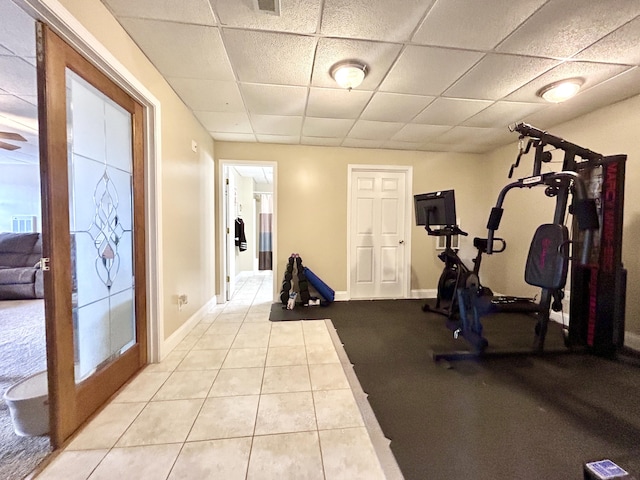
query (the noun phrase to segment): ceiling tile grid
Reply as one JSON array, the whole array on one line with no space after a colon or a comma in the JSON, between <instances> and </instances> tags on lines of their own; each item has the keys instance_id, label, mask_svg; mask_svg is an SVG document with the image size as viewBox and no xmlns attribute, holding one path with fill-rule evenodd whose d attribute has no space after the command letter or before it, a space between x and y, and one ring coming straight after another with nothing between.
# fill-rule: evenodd
<instances>
[{"instance_id":1,"label":"ceiling tile grid","mask_svg":"<svg viewBox=\"0 0 640 480\"><path fill-rule=\"evenodd\" d=\"M580 76L584 81L581 105L595 87L624 73L640 60L636 45L640 31L640 4L623 0L600 2L575 2L571 0L406 0L398 3L385 0L280 0L280 16L257 11L253 1L208 0L214 21L210 21L203 0L187 0L184 12L172 19L164 9L166 1L147 8L131 5L123 0L103 0L216 140L424 150L485 151L496 143L511 141L507 125L533 117L552 122L555 108L538 97L539 88L557 80ZM342 61L357 61L367 66L364 83L350 91L339 89L331 76L332 67ZM626 82L626 97L640 93L640 87ZM158 20L177 24L152 34ZM184 18L199 10L206 20ZM216 64L215 73L201 67ZM185 48L184 43L194 44L196 48ZM192 28L209 28L202 33ZM182 63L181 74L174 74ZM494 135L501 128L506 134ZM173 52L165 51L171 43Z\"/></svg>"},{"instance_id":2,"label":"ceiling tile grid","mask_svg":"<svg viewBox=\"0 0 640 480\"><path fill-rule=\"evenodd\" d=\"M180 0L178 8L176 0L101 0L215 140L412 150L483 152L514 140L506 126L522 120L544 129L616 101L640 94L640 0L579 1L573 0L421 0L279 0L280 16L258 11L253 0ZM34 35L33 20L12 0L0 0L0 91L15 98L4 97L0 112L6 118L16 118L35 101ZM568 77L581 77L585 84L576 97L560 105L547 104L537 95L541 87ZM330 74L335 64L348 60L366 64L364 83L350 91L338 88Z\"/></svg>"}]
</instances>

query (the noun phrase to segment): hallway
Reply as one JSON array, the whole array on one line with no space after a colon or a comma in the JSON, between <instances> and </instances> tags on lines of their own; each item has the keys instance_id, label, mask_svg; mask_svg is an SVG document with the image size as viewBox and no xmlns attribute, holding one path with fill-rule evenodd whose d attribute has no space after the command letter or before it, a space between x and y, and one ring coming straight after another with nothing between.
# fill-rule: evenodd
<instances>
[{"instance_id":1,"label":"hallway","mask_svg":"<svg viewBox=\"0 0 640 480\"><path fill-rule=\"evenodd\" d=\"M245 479L249 480L326 479L384 479L385 475L364 420L370 416L361 413L356 397L348 379L350 368L334 346L335 332L329 321L272 322L268 321L272 295L271 271L241 278L231 302L215 307L161 363L148 366L116 396L114 400L76 436L68 446L37 478L41 480L130 479Z\"/></svg>"}]
</instances>

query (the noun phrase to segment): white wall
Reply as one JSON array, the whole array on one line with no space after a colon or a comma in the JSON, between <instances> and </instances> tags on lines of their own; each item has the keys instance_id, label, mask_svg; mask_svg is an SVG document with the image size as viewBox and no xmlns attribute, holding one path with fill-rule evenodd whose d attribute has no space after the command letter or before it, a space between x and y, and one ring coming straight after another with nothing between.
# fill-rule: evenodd
<instances>
[{"instance_id":1,"label":"white wall","mask_svg":"<svg viewBox=\"0 0 640 480\"><path fill-rule=\"evenodd\" d=\"M13 165L3 164L0 167L0 232L8 232L12 231L12 226L11 217L14 215L30 215L37 216L37 231L41 231L40 171L39 170L39 165L17 164Z\"/></svg>"}]
</instances>

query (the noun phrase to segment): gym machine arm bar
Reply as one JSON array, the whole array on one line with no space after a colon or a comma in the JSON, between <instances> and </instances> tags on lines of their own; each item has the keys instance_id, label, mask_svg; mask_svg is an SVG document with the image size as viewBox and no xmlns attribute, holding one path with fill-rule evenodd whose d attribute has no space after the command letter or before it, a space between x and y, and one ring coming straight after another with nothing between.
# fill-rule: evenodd
<instances>
[{"instance_id":1,"label":"gym machine arm bar","mask_svg":"<svg viewBox=\"0 0 640 480\"><path fill-rule=\"evenodd\" d=\"M573 184L576 200L574 213L577 219L580 230L585 231L584 240L580 263L584 264L588 263L589 252L592 244L592 232L599 227L598 216L595 201L588 198L583 180L575 172L563 171L524 178L506 185L499 194L496 204L492 209L487 225L488 233L486 254L493 254L494 233L499 227L503 211L502 205L507 192L514 188L529 188L540 185L553 185L558 181L569 180Z\"/></svg>"},{"instance_id":2,"label":"gym machine arm bar","mask_svg":"<svg viewBox=\"0 0 640 480\"><path fill-rule=\"evenodd\" d=\"M532 126L525 123L519 123L509 127L510 130L520 133L522 135L539 139L542 143L550 145L566 152L570 152L586 160L601 160L603 155L567 141L559 137L547 133Z\"/></svg>"}]
</instances>

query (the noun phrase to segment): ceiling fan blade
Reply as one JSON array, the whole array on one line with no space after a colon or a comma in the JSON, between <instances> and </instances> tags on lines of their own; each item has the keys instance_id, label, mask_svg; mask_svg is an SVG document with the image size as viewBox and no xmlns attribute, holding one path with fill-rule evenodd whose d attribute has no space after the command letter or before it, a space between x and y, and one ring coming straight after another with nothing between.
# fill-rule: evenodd
<instances>
[{"instance_id":1,"label":"ceiling fan blade","mask_svg":"<svg viewBox=\"0 0 640 480\"><path fill-rule=\"evenodd\" d=\"M26 138L21 135L17 133L9 132L0 132L0 138L16 141L26 142L27 140Z\"/></svg>"},{"instance_id":2,"label":"ceiling fan blade","mask_svg":"<svg viewBox=\"0 0 640 480\"><path fill-rule=\"evenodd\" d=\"M0 141L0 148L11 151L16 150L22 148L19 146L13 145Z\"/></svg>"}]
</instances>

